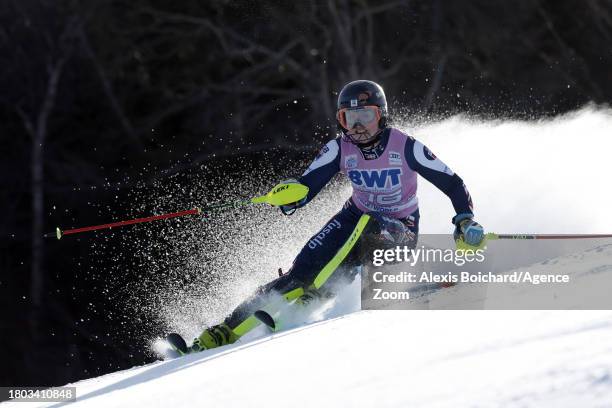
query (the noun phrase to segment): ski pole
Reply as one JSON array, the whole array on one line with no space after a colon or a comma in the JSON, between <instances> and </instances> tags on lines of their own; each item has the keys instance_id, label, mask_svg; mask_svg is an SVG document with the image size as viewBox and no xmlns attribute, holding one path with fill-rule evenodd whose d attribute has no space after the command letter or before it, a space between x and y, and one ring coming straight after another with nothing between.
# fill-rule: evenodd
<instances>
[{"instance_id":1,"label":"ski pole","mask_svg":"<svg viewBox=\"0 0 612 408\"><path fill-rule=\"evenodd\" d=\"M556 239L587 239L608 238L612 238L612 234L498 234L493 232L485 234L485 239L483 239L479 245L472 245L466 244L462 237L456 240L457 249L464 250L471 250L484 248L487 242L491 240L509 239L514 240L536 240L549 239L547 240Z\"/></svg>"},{"instance_id":2,"label":"ski pole","mask_svg":"<svg viewBox=\"0 0 612 408\"><path fill-rule=\"evenodd\" d=\"M232 207L237 207L251 203L251 201L241 200L217 204L201 208L198 207L188 210L176 212L153 216L138 218L91 226L62 230L58 226L55 232L48 233L43 236L47 238L55 237L59 240L62 236L104 229L149 222L160 220L180 217L190 215L200 215L207 212L212 212L216 210Z\"/></svg>"},{"instance_id":3,"label":"ski pole","mask_svg":"<svg viewBox=\"0 0 612 408\"><path fill-rule=\"evenodd\" d=\"M608 238L612 238L612 234L505 234L487 233L485 238L490 240L503 239L518 239L522 240L531 239L585 239Z\"/></svg>"},{"instance_id":4,"label":"ski pole","mask_svg":"<svg viewBox=\"0 0 612 408\"><path fill-rule=\"evenodd\" d=\"M183 216L200 214L201 210L198 208L194 208L194 209L183 211L159 215L133 219L98 225L85 227L62 230L58 227L57 227L55 232L48 233L43 236L47 238L55 236L59 240L62 236L103 229L148 222L159 220L179 217Z\"/></svg>"},{"instance_id":5,"label":"ski pole","mask_svg":"<svg viewBox=\"0 0 612 408\"><path fill-rule=\"evenodd\" d=\"M44 238L55 237L59 240L63 236L92 231L142 223L191 215L199 215L229 208L236 208L250 204L261 203L266 203L276 206L297 202L306 197L309 188L299 183L280 183L264 196L255 197L248 200L238 200L207 206L208 207L199 208L153 216L138 218L91 226L61 230L58 226L54 232L44 234Z\"/></svg>"}]
</instances>

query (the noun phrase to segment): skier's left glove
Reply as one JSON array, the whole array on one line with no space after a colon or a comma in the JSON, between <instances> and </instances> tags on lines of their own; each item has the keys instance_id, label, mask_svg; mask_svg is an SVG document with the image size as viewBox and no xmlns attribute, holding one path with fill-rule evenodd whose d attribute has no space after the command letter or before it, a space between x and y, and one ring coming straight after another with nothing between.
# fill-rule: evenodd
<instances>
[{"instance_id":1,"label":"skier's left glove","mask_svg":"<svg viewBox=\"0 0 612 408\"><path fill-rule=\"evenodd\" d=\"M292 203L285 205L279 206L279 208L283 214L284 215L291 215L299 208L305 205L308 197L304 197L303 199L297 202ZM300 184L298 180L294 179L288 179L280 182L279 184L286 184L295 183Z\"/></svg>"},{"instance_id":2,"label":"skier's left glove","mask_svg":"<svg viewBox=\"0 0 612 408\"><path fill-rule=\"evenodd\" d=\"M456 227L454 233L454 237L455 241L462 241L469 246L479 248L484 242L485 235L483 227L475 221L473 219L473 214L467 213L461 213L463 214L458 214L451 220Z\"/></svg>"}]
</instances>

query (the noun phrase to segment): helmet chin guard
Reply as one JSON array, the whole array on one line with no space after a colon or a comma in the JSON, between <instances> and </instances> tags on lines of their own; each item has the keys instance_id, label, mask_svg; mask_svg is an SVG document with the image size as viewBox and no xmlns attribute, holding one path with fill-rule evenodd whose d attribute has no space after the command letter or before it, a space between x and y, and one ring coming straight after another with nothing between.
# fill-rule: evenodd
<instances>
[{"instance_id":1,"label":"helmet chin guard","mask_svg":"<svg viewBox=\"0 0 612 408\"><path fill-rule=\"evenodd\" d=\"M377 143L381 138L382 133L382 129L379 129L376 134L372 136L372 138L364 142L359 141L354 139L348 132L344 132L343 137L344 138L351 143L355 144L356 146L366 148L371 146Z\"/></svg>"}]
</instances>

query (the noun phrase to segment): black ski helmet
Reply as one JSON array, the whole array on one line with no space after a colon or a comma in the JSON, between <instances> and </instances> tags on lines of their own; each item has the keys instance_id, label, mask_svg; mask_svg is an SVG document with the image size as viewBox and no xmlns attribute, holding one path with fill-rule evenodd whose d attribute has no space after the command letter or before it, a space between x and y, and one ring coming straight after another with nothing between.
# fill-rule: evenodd
<instances>
[{"instance_id":1,"label":"black ski helmet","mask_svg":"<svg viewBox=\"0 0 612 408\"><path fill-rule=\"evenodd\" d=\"M379 128L382 129L386 127L388 114L386 97L383 88L378 84L372 81L366 80L356 80L345 85L339 93L337 104L337 110L360 106L379 106L381 113L381 118L379 121ZM339 126L343 132L346 130Z\"/></svg>"}]
</instances>

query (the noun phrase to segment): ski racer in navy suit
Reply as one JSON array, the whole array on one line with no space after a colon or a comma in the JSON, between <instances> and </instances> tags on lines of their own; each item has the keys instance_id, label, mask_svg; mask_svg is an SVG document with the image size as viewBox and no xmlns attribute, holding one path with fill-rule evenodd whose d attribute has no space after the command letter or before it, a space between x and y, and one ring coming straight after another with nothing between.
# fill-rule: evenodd
<instances>
[{"instance_id":1,"label":"ski racer in navy suit","mask_svg":"<svg viewBox=\"0 0 612 408\"><path fill-rule=\"evenodd\" d=\"M270 293L278 293L288 301L303 304L321 296L327 284L339 275L340 265L362 261L356 254L359 242L363 243L366 230L394 245L415 246L418 238L419 212L417 194L417 173L429 181L450 198L456 214L451 220L455 227L455 235L469 245L478 246L484 239L484 230L473 218L472 201L462 179L421 143L398 129L388 126L386 97L381 86L371 81L359 80L347 84L338 95L337 118L341 135L327 143L300 178L289 181L307 186L309 191L306 197L298 202L279 207L284 214L290 214L306 204L339 172L343 172L352 184L353 192L340 210L304 246L287 273L259 288L255 294L240 305L222 323L205 329L188 350L192 352L232 343L258 325L260 321L253 315L255 311L266 308Z\"/></svg>"}]
</instances>

